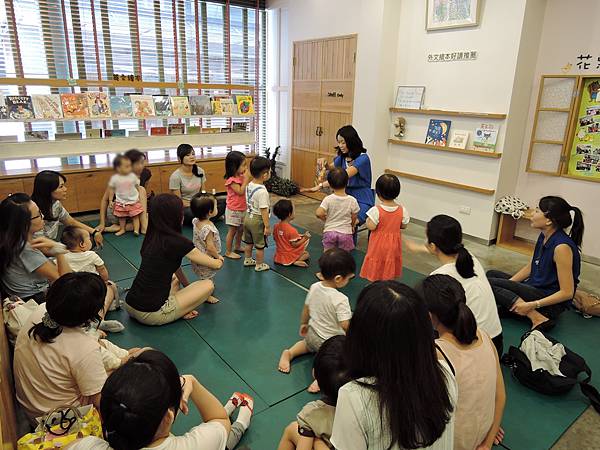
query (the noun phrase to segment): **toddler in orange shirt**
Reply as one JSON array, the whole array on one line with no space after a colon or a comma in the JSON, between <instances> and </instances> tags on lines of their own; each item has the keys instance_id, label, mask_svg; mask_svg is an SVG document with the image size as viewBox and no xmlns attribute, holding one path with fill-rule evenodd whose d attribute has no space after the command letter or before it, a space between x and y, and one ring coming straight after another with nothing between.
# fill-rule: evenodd
<instances>
[{"instance_id":1,"label":"toddler in orange shirt","mask_svg":"<svg viewBox=\"0 0 600 450\"><path fill-rule=\"evenodd\" d=\"M287 265L293 265L306 268L308 265L307 261L310 255L306 249L311 236L308 231L301 235L290 223L294 218L294 207L292 201L285 199L280 199L273 207L273 213L281 221L273 227L273 236L276 246L274 261L276 264Z\"/></svg>"}]
</instances>

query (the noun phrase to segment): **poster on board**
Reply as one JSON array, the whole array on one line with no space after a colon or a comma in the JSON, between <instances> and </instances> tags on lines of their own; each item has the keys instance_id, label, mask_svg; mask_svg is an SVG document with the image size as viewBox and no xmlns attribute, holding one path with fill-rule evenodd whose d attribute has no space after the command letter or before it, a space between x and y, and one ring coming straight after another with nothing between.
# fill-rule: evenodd
<instances>
[{"instance_id":1,"label":"poster on board","mask_svg":"<svg viewBox=\"0 0 600 450\"><path fill-rule=\"evenodd\" d=\"M579 109L577 112L577 121L575 125L575 132L569 157L568 168L568 174L573 176L595 178L600 180L600 78L589 78L585 80Z\"/></svg>"}]
</instances>

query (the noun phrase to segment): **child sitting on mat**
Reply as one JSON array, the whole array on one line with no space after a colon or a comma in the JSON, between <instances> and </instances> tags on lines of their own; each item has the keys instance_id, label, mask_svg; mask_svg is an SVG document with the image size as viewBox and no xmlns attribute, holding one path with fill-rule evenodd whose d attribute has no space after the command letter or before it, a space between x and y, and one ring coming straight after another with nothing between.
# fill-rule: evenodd
<instances>
[{"instance_id":1,"label":"child sitting on mat","mask_svg":"<svg viewBox=\"0 0 600 450\"><path fill-rule=\"evenodd\" d=\"M321 400L313 401L306 404L297 416L297 421L292 422L285 430L277 450L286 450L292 448L313 449L314 439L321 439L328 448L334 448L330 441L335 413L338 393L339 389L346 383L350 381L343 359L343 348L346 337L339 335L330 338L324 342L315 357L313 367L314 376L321 388Z\"/></svg>"},{"instance_id":2,"label":"child sitting on mat","mask_svg":"<svg viewBox=\"0 0 600 450\"><path fill-rule=\"evenodd\" d=\"M310 255L306 250L311 236L308 231L301 235L290 223L294 218L294 205L290 200L284 199L280 199L273 207L273 213L281 221L274 226L273 235L275 241L276 247L274 258L275 263L287 266L292 265L305 268L308 267L307 261Z\"/></svg>"},{"instance_id":3,"label":"child sitting on mat","mask_svg":"<svg viewBox=\"0 0 600 450\"><path fill-rule=\"evenodd\" d=\"M321 204L316 211L316 216L325 222L322 243L325 251L334 247L340 248L347 251L351 251L356 247L353 238L353 234L360 208L356 199L345 193L349 178L346 170L337 167L330 170L327 176L327 181L334 192L323 199Z\"/></svg>"},{"instance_id":4,"label":"child sitting on mat","mask_svg":"<svg viewBox=\"0 0 600 450\"><path fill-rule=\"evenodd\" d=\"M223 261L225 259L220 255L221 249L221 241L219 233L217 229L210 219L216 215L218 211L216 198L212 195L203 193L199 193L194 196L190 202L190 208L195 218L192 220L193 230L193 242L197 249L203 253L216 259ZM200 280L212 280L218 270L192 263L192 269ZM220 300L211 294L206 301L211 304L218 303Z\"/></svg>"},{"instance_id":5,"label":"child sitting on mat","mask_svg":"<svg viewBox=\"0 0 600 450\"><path fill-rule=\"evenodd\" d=\"M307 353L316 353L326 339L338 335L345 335L352 315L348 297L337 290L346 286L353 277L356 269L355 261L350 253L341 249L333 248L326 251L319 259L320 273L323 280L313 284L308 292L301 316L299 335L304 338L297 342L291 347L282 352L277 370L283 373L289 373L291 362L294 358ZM318 392L318 385L315 381L309 388L309 392Z\"/></svg>"},{"instance_id":6,"label":"child sitting on mat","mask_svg":"<svg viewBox=\"0 0 600 450\"><path fill-rule=\"evenodd\" d=\"M133 225L133 231L136 236L139 235L141 215L145 212L140 200L140 182L137 176L133 173L131 160L127 157L123 155L117 155L113 161L113 166L116 173L110 178L109 185L108 197L111 201L114 216L119 219L119 231L115 232L115 236L123 235L126 231L126 219L131 217Z\"/></svg>"},{"instance_id":7,"label":"child sitting on mat","mask_svg":"<svg viewBox=\"0 0 600 450\"><path fill-rule=\"evenodd\" d=\"M376 183L376 193L381 204L370 208L367 212L366 226L371 232L369 239L367 252L361 269L360 276L370 281L389 280L402 276L402 248L401 229L407 228L410 218L404 207L395 202L400 193L401 186L397 177L389 174L384 174L379 177Z\"/></svg>"}]
</instances>

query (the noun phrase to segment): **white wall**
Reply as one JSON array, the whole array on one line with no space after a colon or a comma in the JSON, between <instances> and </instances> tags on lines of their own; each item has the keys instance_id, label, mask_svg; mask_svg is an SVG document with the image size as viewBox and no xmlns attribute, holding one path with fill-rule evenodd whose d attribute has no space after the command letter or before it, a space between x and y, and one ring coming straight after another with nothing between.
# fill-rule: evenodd
<instances>
[{"instance_id":1,"label":"white wall","mask_svg":"<svg viewBox=\"0 0 600 450\"><path fill-rule=\"evenodd\" d=\"M587 227L583 245L583 253L596 259L600 258L600 236L598 224L600 220L600 184L598 183L526 173L525 169L539 87L539 79L542 74L562 74L561 68L569 62L573 64L570 74L600 74L600 69L596 69L597 59L600 55L600 28L596 27L592 18L600 17L600 3L596 0L547 0L540 45L534 77L533 90L530 97L527 129L521 150L522 154L516 194L534 206L543 195L561 195L572 204L578 206L582 209ZM578 70L576 64L578 54L592 54L594 61L590 71ZM519 234L526 237L531 236L527 229L519 229Z\"/></svg>"}]
</instances>

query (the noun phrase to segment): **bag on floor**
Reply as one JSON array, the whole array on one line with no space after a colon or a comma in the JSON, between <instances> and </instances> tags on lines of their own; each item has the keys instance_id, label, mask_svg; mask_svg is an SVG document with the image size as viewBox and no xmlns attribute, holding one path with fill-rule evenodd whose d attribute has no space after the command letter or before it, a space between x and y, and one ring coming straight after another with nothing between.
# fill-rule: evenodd
<instances>
[{"instance_id":1,"label":"bag on floor","mask_svg":"<svg viewBox=\"0 0 600 450\"><path fill-rule=\"evenodd\" d=\"M560 395L569 392L575 385L579 385L581 391L590 401L595 410L600 413L600 395L596 388L590 384L592 374L590 368L582 357L563 345L565 355L560 359L559 370L564 376L551 374L548 370L542 368L532 369L532 362L522 350L524 348L523 343L526 339L532 339L530 331L522 335L520 348L510 347L508 353L502 357L502 363L510 368L512 375L522 384L529 388L546 395ZM535 332L542 334L552 345L561 344L551 337L537 331ZM536 356L547 354L547 348L539 348ZM552 361L543 361L537 360L534 364L545 363L552 365ZM577 379L582 372L585 377L581 380ZM541 345L539 342L533 345Z\"/></svg>"},{"instance_id":2,"label":"bag on floor","mask_svg":"<svg viewBox=\"0 0 600 450\"><path fill-rule=\"evenodd\" d=\"M37 302L34 300L30 300L26 302L17 297L10 297L3 300L3 312L4 324L6 328L9 341L14 345L19 332L31 314L38 306Z\"/></svg>"},{"instance_id":3,"label":"bag on floor","mask_svg":"<svg viewBox=\"0 0 600 450\"><path fill-rule=\"evenodd\" d=\"M100 415L93 405L88 405L77 408L73 407L65 407L55 409L45 417L37 418L38 425L33 433L29 433L20 438L17 443L17 450L38 450L59 448L63 447L77 439L90 436L103 437Z\"/></svg>"},{"instance_id":4,"label":"bag on floor","mask_svg":"<svg viewBox=\"0 0 600 450\"><path fill-rule=\"evenodd\" d=\"M600 297L594 294L588 293L584 291L577 290L573 298L573 303L577 309L577 310L581 312L585 318L589 318L592 316L600 316Z\"/></svg>"}]
</instances>

